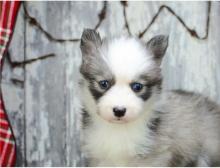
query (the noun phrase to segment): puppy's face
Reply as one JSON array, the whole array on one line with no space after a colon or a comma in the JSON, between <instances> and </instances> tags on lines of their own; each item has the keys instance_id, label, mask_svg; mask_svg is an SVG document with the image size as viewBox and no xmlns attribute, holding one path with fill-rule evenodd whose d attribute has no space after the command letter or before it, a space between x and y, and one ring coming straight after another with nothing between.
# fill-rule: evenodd
<instances>
[{"instance_id":1,"label":"puppy's face","mask_svg":"<svg viewBox=\"0 0 220 168\"><path fill-rule=\"evenodd\" d=\"M150 98L160 87L162 80L160 70L160 63L168 44L168 39L164 36L157 36L149 41L147 44L142 43L139 39L124 37L107 40L101 40L100 35L93 30L85 29L81 39L82 63L80 71L89 84L89 91L95 100L97 108L97 114L104 119L110 122L117 123L123 123L135 120L144 112L144 105Z\"/></svg>"}]
</instances>

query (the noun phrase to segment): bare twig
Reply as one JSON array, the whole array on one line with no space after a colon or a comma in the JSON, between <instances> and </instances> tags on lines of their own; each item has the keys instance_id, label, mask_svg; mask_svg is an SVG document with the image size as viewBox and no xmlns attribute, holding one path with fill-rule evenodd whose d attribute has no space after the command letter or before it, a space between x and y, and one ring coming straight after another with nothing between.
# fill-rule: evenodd
<instances>
[{"instance_id":1,"label":"bare twig","mask_svg":"<svg viewBox=\"0 0 220 168\"><path fill-rule=\"evenodd\" d=\"M150 22L144 30L137 35L139 36L137 37L142 38L144 35L150 28L155 22L159 16L161 12L165 9L178 19L177 20L181 23L181 24L187 31L191 36L201 40L204 40L208 38L210 21L211 3L209 0L207 7L207 15L206 28L206 32L205 36L202 37L198 35L198 33L193 29L189 28L180 16L175 13L173 9L168 6L164 5L160 6L160 7L156 14L155 14ZM52 35L47 31L43 28L37 19L31 16L30 15L26 7L25 3L23 3L24 11L25 15L29 22L31 24L39 28L47 38L52 41L59 42L78 42L80 39L81 38L64 39L57 38ZM103 6L99 14L98 13L99 20L94 29L97 30L100 26L103 21L106 17L107 9L107 5L108 5L107 1L103 1ZM131 34L130 27L127 18L126 8L128 5L127 1L121 1L121 3L123 7L123 12L125 24L125 28L126 28L130 36Z\"/></svg>"},{"instance_id":2,"label":"bare twig","mask_svg":"<svg viewBox=\"0 0 220 168\"><path fill-rule=\"evenodd\" d=\"M50 57L54 57L56 55L52 53L50 54L44 55L37 58L30 59L26 60L20 62L14 61L11 60L11 55L10 57L9 51L7 56L9 64L14 68L14 67L23 66L27 64L30 64L37 61L46 59Z\"/></svg>"},{"instance_id":3,"label":"bare twig","mask_svg":"<svg viewBox=\"0 0 220 168\"><path fill-rule=\"evenodd\" d=\"M103 7L98 15L99 19L99 20L94 29L97 30L100 26L103 21L106 17L107 9L107 4L108 6L107 1L104 1L103 3Z\"/></svg>"},{"instance_id":4,"label":"bare twig","mask_svg":"<svg viewBox=\"0 0 220 168\"><path fill-rule=\"evenodd\" d=\"M37 27L50 41L59 42L59 43L68 42L76 42L80 41L80 38L76 38L64 39L54 37L54 36L44 29L37 19L31 16L28 11L26 5L24 1L23 5L25 16L27 20L28 20L30 24ZM103 3L103 7L98 15L99 19L99 20L94 29L97 30L100 26L103 21L106 17L107 7L107 1L104 1Z\"/></svg>"},{"instance_id":5,"label":"bare twig","mask_svg":"<svg viewBox=\"0 0 220 168\"><path fill-rule=\"evenodd\" d=\"M128 5L127 1L121 1L121 3L123 7L123 13L125 25L125 29L126 28L129 35L131 35L131 33L129 25L127 18L126 8Z\"/></svg>"},{"instance_id":6,"label":"bare twig","mask_svg":"<svg viewBox=\"0 0 220 168\"><path fill-rule=\"evenodd\" d=\"M142 38L145 33L146 33L156 20L161 12L164 10L162 9L167 9L171 14L177 18L177 19L192 37L194 37L200 40L204 40L208 38L210 21L211 4L210 0L207 5L207 15L206 28L206 32L205 36L201 37L198 34L194 29L189 28L180 16L175 13L173 9L172 9L168 6L164 5L160 6L159 10L158 11L154 16L151 21L143 31L139 33L138 37L141 38Z\"/></svg>"},{"instance_id":7,"label":"bare twig","mask_svg":"<svg viewBox=\"0 0 220 168\"><path fill-rule=\"evenodd\" d=\"M26 7L25 1L23 4L24 12L26 19L28 19L29 23L32 25L36 26L50 41L58 42L62 43L63 42L77 42L81 39L78 38L64 39L57 38L55 37L43 28L37 19L31 16L30 15Z\"/></svg>"}]
</instances>

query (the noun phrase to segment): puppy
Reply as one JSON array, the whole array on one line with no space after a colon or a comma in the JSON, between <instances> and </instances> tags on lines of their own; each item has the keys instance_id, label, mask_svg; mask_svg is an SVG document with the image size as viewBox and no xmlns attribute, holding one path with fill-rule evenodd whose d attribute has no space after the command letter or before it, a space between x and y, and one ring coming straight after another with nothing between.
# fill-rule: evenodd
<instances>
[{"instance_id":1,"label":"puppy","mask_svg":"<svg viewBox=\"0 0 220 168\"><path fill-rule=\"evenodd\" d=\"M82 148L88 162L88 166L220 166L220 108L213 102L207 98L200 95L179 90L171 91L163 91L161 87L162 79L160 65L168 45L168 37L161 35L154 37L146 44L138 39L130 37L120 37L109 39L101 39L98 33L90 29L85 29L82 35L80 47L82 54L82 63L80 69L82 76L82 85L81 83L84 110Z\"/></svg>"}]
</instances>

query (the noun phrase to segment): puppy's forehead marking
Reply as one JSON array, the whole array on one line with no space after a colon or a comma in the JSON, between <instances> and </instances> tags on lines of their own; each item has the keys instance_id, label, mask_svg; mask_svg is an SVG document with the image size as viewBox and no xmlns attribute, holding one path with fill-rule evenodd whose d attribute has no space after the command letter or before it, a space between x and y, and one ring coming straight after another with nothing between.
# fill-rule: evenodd
<instances>
[{"instance_id":1,"label":"puppy's forehead marking","mask_svg":"<svg viewBox=\"0 0 220 168\"><path fill-rule=\"evenodd\" d=\"M137 75L141 73L145 72L152 67L153 63L152 56L147 50L147 49L144 45L133 38L129 38L123 37L121 38L112 40L109 44L108 49L107 56L109 67L110 67L112 72L116 77L117 78L126 78L127 80L131 80Z\"/></svg>"}]
</instances>

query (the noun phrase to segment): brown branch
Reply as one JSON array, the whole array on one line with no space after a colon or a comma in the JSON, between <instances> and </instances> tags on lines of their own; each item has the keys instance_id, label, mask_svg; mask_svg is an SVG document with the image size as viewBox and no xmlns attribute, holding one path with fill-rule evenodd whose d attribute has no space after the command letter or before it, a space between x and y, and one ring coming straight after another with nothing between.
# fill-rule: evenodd
<instances>
[{"instance_id":1,"label":"brown branch","mask_svg":"<svg viewBox=\"0 0 220 168\"><path fill-rule=\"evenodd\" d=\"M208 3L207 6L207 14L206 27L206 33L204 37L202 38L203 40L208 38L209 33L210 21L211 5L211 1L208 1L210 2L206 2Z\"/></svg>"},{"instance_id":2,"label":"brown branch","mask_svg":"<svg viewBox=\"0 0 220 168\"><path fill-rule=\"evenodd\" d=\"M25 3L24 1L23 6L24 10L25 18L28 19L29 23L32 25L36 26L50 41L59 42L61 43L66 42L77 42L81 39L78 38L68 39L63 39L57 38L55 37L44 29L41 25L37 19L31 16L30 15L26 7Z\"/></svg>"},{"instance_id":3,"label":"brown branch","mask_svg":"<svg viewBox=\"0 0 220 168\"><path fill-rule=\"evenodd\" d=\"M207 7L207 13L206 29L206 33L204 37L200 37L197 32L193 29L189 28L180 16L175 13L173 9L168 6L164 5L160 6L159 10L157 12L153 17L149 24L147 26L143 31L139 33L138 37L141 38L144 36L144 35L156 21L160 14L164 9L167 9L171 14L177 18L177 19L181 24L187 31L192 37L202 40L204 40L208 38L210 23L210 22L211 2L209 0ZM37 20L37 19L31 16L30 15L26 7L25 3L23 3L23 5L25 16L28 20L30 24L35 26L50 40L56 42L77 42L81 39L79 38L67 39L63 39L57 38L55 37L45 30ZM100 26L103 21L106 17L107 9L107 1L104 1L103 3L103 7L98 15L99 19L99 20L94 29L97 30ZM127 1L121 1L121 3L123 7L123 12L124 18L125 26L130 36L131 34L130 27L127 18L126 7L128 6Z\"/></svg>"},{"instance_id":4,"label":"brown branch","mask_svg":"<svg viewBox=\"0 0 220 168\"><path fill-rule=\"evenodd\" d=\"M126 8L128 5L127 1L121 1L121 5L123 6L123 13L125 25L125 29L126 28L129 35L131 35L131 33L129 25L127 18Z\"/></svg>"},{"instance_id":5,"label":"brown branch","mask_svg":"<svg viewBox=\"0 0 220 168\"><path fill-rule=\"evenodd\" d=\"M211 2L209 1L207 6L208 10L207 11L208 15L207 13L206 29L206 33L204 37L200 37L197 32L193 29L189 28L180 16L179 16L168 6L164 5L160 6L159 10L158 11L154 16L151 21L145 29L140 33L139 33L138 37L140 38L144 37L143 36L155 22L159 15L163 10L163 9L167 9L171 14L177 18L177 19L187 31L191 36L200 40L204 40L208 38L210 23L210 18L211 6Z\"/></svg>"},{"instance_id":6,"label":"brown branch","mask_svg":"<svg viewBox=\"0 0 220 168\"><path fill-rule=\"evenodd\" d=\"M108 6L107 1L104 1L103 3L103 7L98 15L99 19L99 20L94 29L97 30L100 26L103 21L106 17L107 9L107 4Z\"/></svg>"},{"instance_id":7,"label":"brown branch","mask_svg":"<svg viewBox=\"0 0 220 168\"><path fill-rule=\"evenodd\" d=\"M57 38L55 37L47 31L42 27L38 20L30 15L25 4L25 3L24 1L23 5L25 17L29 22L32 25L36 26L50 41L59 42L61 43L66 42L76 42L80 41L80 38L63 39ZM103 21L106 17L107 7L107 1L104 1L103 3L103 7L98 15L99 19L99 20L94 29L97 30L100 26Z\"/></svg>"},{"instance_id":8,"label":"brown branch","mask_svg":"<svg viewBox=\"0 0 220 168\"><path fill-rule=\"evenodd\" d=\"M54 57L55 56L54 54L50 54L38 57L39 58L30 59L19 62L15 61L12 61L11 58L10 52L8 51L6 56L5 59L7 59L9 64L12 68L19 67L23 67L23 69L25 65L33 63L37 61L46 59L50 57ZM19 84L22 88L23 86L23 82L25 81L13 78L11 80L14 84L18 85Z\"/></svg>"},{"instance_id":9,"label":"brown branch","mask_svg":"<svg viewBox=\"0 0 220 168\"><path fill-rule=\"evenodd\" d=\"M27 64L30 64L37 61L46 59L50 57L54 57L56 55L52 53L50 54L44 55L37 58L30 59L19 62L15 61L12 61L11 58L9 51L8 54L6 58L8 58L8 61L10 65L14 68L14 67L23 66Z\"/></svg>"}]
</instances>

